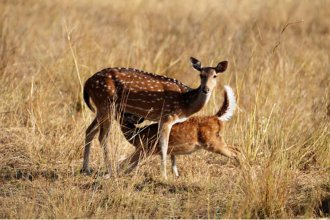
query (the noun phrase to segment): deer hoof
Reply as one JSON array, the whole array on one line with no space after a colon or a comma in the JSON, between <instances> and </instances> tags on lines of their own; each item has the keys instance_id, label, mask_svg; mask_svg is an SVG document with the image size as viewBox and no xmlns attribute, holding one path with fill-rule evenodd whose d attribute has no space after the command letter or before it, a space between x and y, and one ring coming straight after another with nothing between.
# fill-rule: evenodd
<instances>
[{"instance_id":1,"label":"deer hoof","mask_svg":"<svg viewBox=\"0 0 330 220\"><path fill-rule=\"evenodd\" d=\"M88 176L92 175L93 171L93 169L91 168L82 168L80 171L80 173Z\"/></svg>"}]
</instances>

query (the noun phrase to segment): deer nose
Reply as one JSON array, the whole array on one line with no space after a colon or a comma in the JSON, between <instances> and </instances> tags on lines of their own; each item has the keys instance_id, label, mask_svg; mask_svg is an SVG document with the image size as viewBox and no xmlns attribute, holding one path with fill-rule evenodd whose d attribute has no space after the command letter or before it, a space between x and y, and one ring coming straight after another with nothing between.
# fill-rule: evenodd
<instances>
[{"instance_id":1,"label":"deer nose","mask_svg":"<svg viewBox=\"0 0 330 220\"><path fill-rule=\"evenodd\" d=\"M203 86L202 92L206 94L211 90L209 88L205 86L204 88Z\"/></svg>"}]
</instances>

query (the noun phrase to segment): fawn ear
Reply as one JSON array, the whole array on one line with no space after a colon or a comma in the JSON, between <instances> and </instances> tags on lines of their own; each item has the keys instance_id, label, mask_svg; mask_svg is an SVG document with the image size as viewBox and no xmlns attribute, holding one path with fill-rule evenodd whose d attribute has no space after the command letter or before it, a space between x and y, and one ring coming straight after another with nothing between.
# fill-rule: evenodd
<instances>
[{"instance_id":1,"label":"fawn ear","mask_svg":"<svg viewBox=\"0 0 330 220\"><path fill-rule=\"evenodd\" d=\"M190 57L190 60L193 68L199 71L201 71L202 67L201 66L201 62L195 58L194 57Z\"/></svg>"},{"instance_id":2,"label":"fawn ear","mask_svg":"<svg viewBox=\"0 0 330 220\"><path fill-rule=\"evenodd\" d=\"M227 68L228 64L228 61L223 61L219 63L218 64L215 68L216 73L224 72Z\"/></svg>"}]
</instances>

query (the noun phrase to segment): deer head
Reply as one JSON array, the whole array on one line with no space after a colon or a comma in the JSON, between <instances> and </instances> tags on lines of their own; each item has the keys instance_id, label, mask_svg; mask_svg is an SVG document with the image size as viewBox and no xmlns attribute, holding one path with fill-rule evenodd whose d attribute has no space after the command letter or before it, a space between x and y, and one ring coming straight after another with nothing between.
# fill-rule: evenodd
<instances>
[{"instance_id":1,"label":"deer head","mask_svg":"<svg viewBox=\"0 0 330 220\"><path fill-rule=\"evenodd\" d=\"M130 113L127 113L123 112L123 114L121 118L124 122L127 121L129 123L134 124L138 124L142 123L145 119L145 118L140 117Z\"/></svg>"},{"instance_id":2,"label":"deer head","mask_svg":"<svg viewBox=\"0 0 330 220\"><path fill-rule=\"evenodd\" d=\"M213 90L216 85L216 78L219 74L220 73L224 72L227 69L228 63L227 61L220 61L216 67L202 67L201 62L197 59L193 57L191 57L190 60L193 68L198 71L200 72L201 83L200 88L203 93L207 94L211 91Z\"/></svg>"}]
</instances>

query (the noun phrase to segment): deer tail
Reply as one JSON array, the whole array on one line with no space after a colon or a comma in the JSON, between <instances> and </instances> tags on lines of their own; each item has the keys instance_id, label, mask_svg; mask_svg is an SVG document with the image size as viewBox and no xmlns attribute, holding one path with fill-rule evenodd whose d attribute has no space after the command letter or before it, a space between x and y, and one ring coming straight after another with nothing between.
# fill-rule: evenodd
<instances>
[{"instance_id":1,"label":"deer tail","mask_svg":"<svg viewBox=\"0 0 330 220\"><path fill-rule=\"evenodd\" d=\"M223 105L217 113L216 115L219 119L221 121L227 121L233 116L236 106L236 99L233 91L231 87L227 85L225 85L224 88L225 88Z\"/></svg>"},{"instance_id":2,"label":"deer tail","mask_svg":"<svg viewBox=\"0 0 330 220\"><path fill-rule=\"evenodd\" d=\"M86 84L84 85L83 96L84 100L86 104L89 108L91 111L95 112L95 110L91 104L90 101L90 96L88 92L88 90Z\"/></svg>"}]
</instances>

